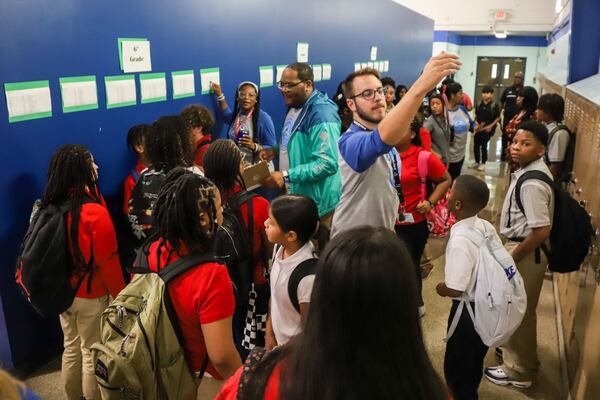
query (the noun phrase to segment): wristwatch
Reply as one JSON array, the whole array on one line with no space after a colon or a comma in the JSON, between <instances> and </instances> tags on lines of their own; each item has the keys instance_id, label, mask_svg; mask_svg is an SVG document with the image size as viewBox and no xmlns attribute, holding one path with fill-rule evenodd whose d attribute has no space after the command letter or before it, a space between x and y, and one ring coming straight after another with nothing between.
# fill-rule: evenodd
<instances>
[{"instance_id":1,"label":"wristwatch","mask_svg":"<svg viewBox=\"0 0 600 400\"><path fill-rule=\"evenodd\" d=\"M283 170L285 171L282 171L283 179L284 179L284 183L289 185L290 184L290 180L289 175L287 170Z\"/></svg>"}]
</instances>

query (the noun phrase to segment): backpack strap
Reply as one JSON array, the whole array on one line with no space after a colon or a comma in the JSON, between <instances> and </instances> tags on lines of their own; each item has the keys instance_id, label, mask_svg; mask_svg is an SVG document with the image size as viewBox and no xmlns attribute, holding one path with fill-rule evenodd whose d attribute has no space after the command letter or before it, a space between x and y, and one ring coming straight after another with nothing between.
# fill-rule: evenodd
<instances>
[{"instance_id":1,"label":"backpack strap","mask_svg":"<svg viewBox=\"0 0 600 400\"><path fill-rule=\"evenodd\" d=\"M263 358L267 353L266 349L261 347L254 347L250 352L243 364L242 373L239 381L237 393L239 399L239 393L241 393L245 385L247 385L260 363Z\"/></svg>"},{"instance_id":2,"label":"backpack strap","mask_svg":"<svg viewBox=\"0 0 600 400\"><path fill-rule=\"evenodd\" d=\"M231 207L238 216L242 222L243 220L241 213L241 207L243 204L247 204L248 221L247 228L247 241L248 247L247 249L250 261L249 265L252 269L249 276L253 276L255 266L254 253L254 222L253 203L252 199L257 196L256 194L245 190L236 193L229 201Z\"/></svg>"},{"instance_id":3,"label":"backpack strap","mask_svg":"<svg viewBox=\"0 0 600 400\"><path fill-rule=\"evenodd\" d=\"M523 184L526 180L533 179L541 180L549 186L554 193L555 188L555 184L552 178L551 179L548 175L541 171L535 170L531 170L533 171L528 171L519 177L515 186L515 197L516 203L520 211L525 214L521 198L521 188ZM510 217L510 210L509 215Z\"/></svg>"},{"instance_id":4,"label":"backpack strap","mask_svg":"<svg viewBox=\"0 0 600 400\"><path fill-rule=\"evenodd\" d=\"M460 104L457 107L460 109L467 115L469 123L469 131L472 132L474 131L475 122L473 120L470 114L464 105Z\"/></svg>"},{"instance_id":5,"label":"backpack strap","mask_svg":"<svg viewBox=\"0 0 600 400\"><path fill-rule=\"evenodd\" d=\"M418 153L417 166L417 170L421 183L420 190L421 188L421 199L426 201L427 197L427 188L428 168L428 164L429 158L431 154L429 151L423 150Z\"/></svg>"},{"instance_id":6,"label":"backpack strap","mask_svg":"<svg viewBox=\"0 0 600 400\"><path fill-rule=\"evenodd\" d=\"M459 299L460 303L456 311L453 319L448 330L446 338L444 338L444 342L448 342L455 331L459 322L464 308L466 308L474 324L475 320L474 312L470 303L466 298L466 294L465 296L464 292L460 300Z\"/></svg>"},{"instance_id":7,"label":"backpack strap","mask_svg":"<svg viewBox=\"0 0 600 400\"><path fill-rule=\"evenodd\" d=\"M303 278L307 276L315 274L316 268L319 260L315 258L311 258L304 261L297 266L294 270L290 276L288 283L288 294L289 298L297 312L300 313L300 306L298 298L298 287Z\"/></svg>"},{"instance_id":8,"label":"backpack strap","mask_svg":"<svg viewBox=\"0 0 600 400\"><path fill-rule=\"evenodd\" d=\"M137 182L140 176L140 174L137 170L136 168L135 168L130 171L130 175L131 175L135 183Z\"/></svg>"},{"instance_id":9,"label":"backpack strap","mask_svg":"<svg viewBox=\"0 0 600 400\"><path fill-rule=\"evenodd\" d=\"M205 263L216 262L214 255L204 253L206 254L193 254L180 258L176 261L162 268L158 273L165 284L167 284L175 278L186 272L192 268Z\"/></svg>"}]
</instances>

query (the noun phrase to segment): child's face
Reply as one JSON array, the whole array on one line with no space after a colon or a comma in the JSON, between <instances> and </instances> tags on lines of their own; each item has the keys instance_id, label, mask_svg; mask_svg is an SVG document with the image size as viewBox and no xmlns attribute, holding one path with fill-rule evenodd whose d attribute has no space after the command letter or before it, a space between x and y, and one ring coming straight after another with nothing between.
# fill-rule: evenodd
<instances>
[{"instance_id":1,"label":"child's face","mask_svg":"<svg viewBox=\"0 0 600 400\"><path fill-rule=\"evenodd\" d=\"M524 97L519 95L520 96L517 96L516 100L516 104L518 107L522 107L523 105L523 103Z\"/></svg>"},{"instance_id":2,"label":"child's face","mask_svg":"<svg viewBox=\"0 0 600 400\"><path fill-rule=\"evenodd\" d=\"M493 92L485 92L483 93L482 94L482 98L485 103L486 101L486 103L491 101L493 96Z\"/></svg>"},{"instance_id":3,"label":"child's face","mask_svg":"<svg viewBox=\"0 0 600 400\"><path fill-rule=\"evenodd\" d=\"M191 135L192 147L195 147L196 143L198 143L204 136L202 127L194 127L196 128L191 128Z\"/></svg>"},{"instance_id":4,"label":"child's face","mask_svg":"<svg viewBox=\"0 0 600 400\"><path fill-rule=\"evenodd\" d=\"M200 219L200 224L203 230L209 233L215 232L216 226L213 224L221 225L223 222L223 210L221 198L219 190L216 187L212 189L214 194L214 205L216 213L216 221L211 221L209 215L206 211L202 210L199 215Z\"/></svg>"},{"instance_id":5,"label":"child's face","mask_svg":"<svg viewBox=\"0 0 600 400\"><path fill-rule=\"evenodd\" d=\"M395 97L394 88L393 86L389 85L388 85L384 88L386 91L385 98L387 106L388 105L392 104L393 101Z\"/></svg>"},{"instance_id":6,"label":"child's face","mask_svg":"<svg viewBox=\"0 0 600 400\"><path fill-rule=\"evenodd\" d=\"M455 188L456 184L456 181L453 181L450 190L447 206L448 210L453 213L456 213L457 209L457 201L458 201L460 205L460 200L457 199Z\"/></svg>"},{"instance_id":7,"label":"child's face","mask_svg":"<svg viewBox=\"0 0 600 400\"><path fill-rule=\"evenodd\" d=\"M215 199L214 203L216 211L217 223L218 225L222 225L223 221L223 209L222 202L219 190L216 187L212 190L214 190Z\"/></svg>"},{"instance_id":8,"label":"child's face","mask_svg":"<svg viewBox=\"0 0 600 400\"><path fill-rule=\"evenodd\" d=\"M430 100L430 107L433 114L436 115L441 115L443 111L443 105L441 100L436 98Z\"/></svg>"},{"instance_id":9,"label":"child's face","mask_svg":"<svg viewBox=\"0 0 600 400\"><path fill-rule=\"evenodd\" d=\"M541 122L549 123L553 121L552 117L541 109L537 108L535 112L536 119Z\"/></svg>"},{"instance_id":10,"label":"child's face","mask_svg":"<svg viewBox=\"0 0 600 400\"><path fill-rule=\"evenodd\" d=\"M286 241L288 235L283 231L272 214L271 210L269 210L269 218L264 222L265 227L265 231L267 238L270 242L275 244L284 245Z\"/></svg>"},{"instance_id":11,"label":"child's face","mask_svg":"<svg viewBox=\"0 0 600 400\"><path fill-rule=\"evenodd\" d=\"M96 164L94 160L93 155L90 154L90 160L92 168L92 173L95 181L97 181L99 177L99 168L97 164Z\"/></svg>"},{"instance_id":12,"label":"child's face","mask_svg":"<svg viewBox=\"0 0 600 400\"><path fill-rule=\"evenodd\" d=\"M543 156L545 152L545 146L530 132L522 129L518 130L513 139L510 149L511 158L521 166L519 167L524 167Z\"/></svg>"}]
</instances>

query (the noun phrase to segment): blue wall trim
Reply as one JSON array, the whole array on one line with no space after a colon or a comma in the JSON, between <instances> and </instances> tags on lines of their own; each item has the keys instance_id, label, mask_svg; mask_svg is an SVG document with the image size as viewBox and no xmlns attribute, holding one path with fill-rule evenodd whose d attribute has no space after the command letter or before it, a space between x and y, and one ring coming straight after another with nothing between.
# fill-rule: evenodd
<instances>
[{"instance_id":1,"label":"blue wall trim","mask_svg":"<svg viewBox=\"0 0 600 400\"><path fill-rule=\"evenodd\" d=\"M513 36L509 35L506 39L498 39L493 36L478 36L460 35L453 32L445 31L434 31L434 42L445 42L463 46L509 46L532 47L546 47L548 43L545 37L529 36Z\"/></svg>"},{"instance_id":2,"label":"blue wall trim","mask_svg":"<svg viewBox=\"0 0 600 400\"><path fill-rule=\"evenodd\" d=\"M556 25L550 33L549 36L548 44L552 44L566 34L571 31L571 15L569 14L558 24Z\"/></svg>"}]
</instances>

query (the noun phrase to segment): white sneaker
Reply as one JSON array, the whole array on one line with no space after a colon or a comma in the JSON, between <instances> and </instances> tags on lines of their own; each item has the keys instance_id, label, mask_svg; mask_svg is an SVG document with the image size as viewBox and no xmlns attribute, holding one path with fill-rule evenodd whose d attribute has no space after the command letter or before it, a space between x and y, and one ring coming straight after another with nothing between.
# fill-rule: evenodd
<instances>
[{"instance_id":1,"label":"white sneaker","mask_svg":"<svg viewBox=\"0 0 600 400\"><path fill-rule=\"evenodd\" d=\"M481 164L477 167L478 171L485 171L485 164Z\"/></svg>"},{"instance_id":2,"label":"white sneaker","mask_svg":"<svg viewBox=\"0 0 600 400\"><path fill-rule=\"evenodd\" d=\"M509 377L503 369L503 365L494 367L485 368L484 372L484 376L489 380L494 383L502 386L511 385L520 388L526 389L532 387L532 381L518 381Z\"/></svg>"},{"instance_id":3,"label":"white sneaker","mask_svg":"<svg viewBox=\"0 0 600 400\"><path fill-rule=\"evenodd\" d=\"M477 169L479 165L480 164L475 162L473 163L467 167L470 169Z\"/></svg>"}]
</instances>

